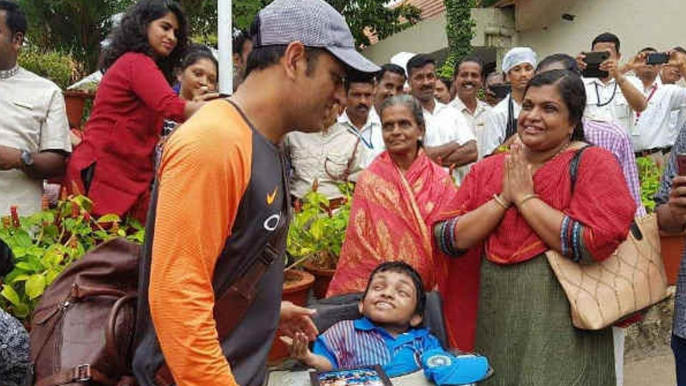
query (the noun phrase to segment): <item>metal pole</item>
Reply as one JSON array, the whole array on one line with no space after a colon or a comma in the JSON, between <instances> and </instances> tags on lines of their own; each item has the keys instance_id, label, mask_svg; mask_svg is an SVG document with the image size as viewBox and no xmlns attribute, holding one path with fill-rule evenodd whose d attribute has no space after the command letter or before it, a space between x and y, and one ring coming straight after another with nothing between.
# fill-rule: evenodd
<instances>
[{"instance_id":1,"label":"metal pole","mask_svg":"<svg viewBox=\"0 0 686 386\"><path fill-rule=\"evenodd\" d=\"M233 33L232 24L232 0L218 0L218 34L219 76L219 92L226 94L232 94L233 88L233 75L232 44Z\"/></svg>"}]
</instances>

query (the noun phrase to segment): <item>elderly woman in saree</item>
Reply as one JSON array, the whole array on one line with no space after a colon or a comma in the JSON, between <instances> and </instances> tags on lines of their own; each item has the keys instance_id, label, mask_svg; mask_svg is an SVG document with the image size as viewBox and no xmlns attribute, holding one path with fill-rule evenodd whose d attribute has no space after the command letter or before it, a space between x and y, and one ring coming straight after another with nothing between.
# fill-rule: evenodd
<instances>
[{"instance_id":1,"label":"elderly woman in saree","mask_svg":"<svg viewBox=\"0 0 686 386\"><path fill-rule=\"evenodd\" d=\"M482 256L478 297L478 317L476 323L476 351L489 357L496 374L483 385L571 386L576 385L615 385L613 338L610 328L597 331L578 330L572 326L569 302L543 254L550 248L579 263L601 261L609 257L627 235L636 208L618 163L607 150L589 146L579 157L576 172L570 171L570 164L578 151L588 146L584 139L582 117L586 101L583 82L576 74L565 70L553 70L535 76L526 88L517 131L522 142L512 146L509 153L490 157L473 167L457 195L459 216L437 223L433 228L436 242L444 252L455 256L475 254ZM450 314L451 306L465 300L451 296L461 284L450 280L444 293L450 329L465 329L465 320L452 323L460 317ZM571 175L576 175L573 186Z\"/></svg>"},{"instance_id":2,"label":"elderly woman in saree","mask_svg":"<svg viewBox=\"0 0 686 386\"><path fill-rule=\"evenodd\" d=\"M327 296L364 291L369 275L380 263L388 261L405 261L419 272L426 288L433 289L442 284L446 276L447 257L433 248L430 224L448 215L457 208L449 204L456 193L456 188L447 172L428 158L420 145L426 131L421 106L411 96L401 95L386 99L379 111L382 122L382 135L387 150L376 158L370 166L361 173L354 193L349 223L337 268L329 287Z\"/></svg>"}]
</instances>

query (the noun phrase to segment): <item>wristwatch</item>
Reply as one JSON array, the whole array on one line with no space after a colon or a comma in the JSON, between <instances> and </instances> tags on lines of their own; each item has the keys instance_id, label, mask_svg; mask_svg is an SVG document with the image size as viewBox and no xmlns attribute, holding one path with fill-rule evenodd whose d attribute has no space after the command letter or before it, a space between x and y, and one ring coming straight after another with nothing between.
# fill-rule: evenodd
<instances>
[{"instance_id":1,"label":"wristwatch","mask_svg":"<svg viewBox=\"0 0 686 386\"><path fill-rule=\"evenodd\" d=\"M22 166L25 167L29 167L33 166L34 162L32 155L32 153L27 150L22 150L21 153L21 158Z\"/></svg>"}]
</instances>

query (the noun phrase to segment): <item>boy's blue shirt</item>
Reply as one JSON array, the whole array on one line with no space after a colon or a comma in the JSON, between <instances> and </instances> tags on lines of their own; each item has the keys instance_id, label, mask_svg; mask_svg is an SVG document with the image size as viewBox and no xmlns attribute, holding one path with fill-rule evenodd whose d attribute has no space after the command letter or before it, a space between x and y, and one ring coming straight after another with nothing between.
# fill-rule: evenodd
<instances>
[{"instance_id":1,"label":"boy's blue shirt","mask_svg":"<svg viewBox=\"0 0 686 386\"><path fill-rule=\"evenodd\" d=\"M334 368L343 368L370 365L381 365L386 373L391 377L409 373L421 369L422 365L422 354L430 349L443 349L437 338L430 334L428 328L412 328L395 338L384 329L376 325L365 317L352 321L345 321L337 323L318 337L314 344L313 353L327 358Z\"/></svg>"}]
</instances>

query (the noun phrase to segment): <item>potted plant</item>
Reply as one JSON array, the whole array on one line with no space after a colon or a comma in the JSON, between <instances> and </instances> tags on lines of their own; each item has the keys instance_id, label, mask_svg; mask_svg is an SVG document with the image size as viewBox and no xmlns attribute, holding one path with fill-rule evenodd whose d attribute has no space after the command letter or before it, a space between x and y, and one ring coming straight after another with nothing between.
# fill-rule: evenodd
<instances>
[{"instance_id":1,"label":"potted plant","mask_svg":"<svg viewBox=\"0 0 686 386\"><path fill-rule=\"evenodd\" d=\"M329 200L323 194L319 193L315 182L312 191L305 195L301 205L296 205L296 212L289 229L287 248L289 254L296 260L288 269L301 265L315 276L314 292L317 298L323 298L336 268L342 245L345 238L350 212L351 198L353 187L351 183L341 184L339 188L344 195L343 204L334 210Z\"/></svg>"},{"instance_id":2,"label":"potted plant","mask_svg":"<svg viewBox=\"0 0 686 386\"><path fill-rule=\"evenodd\" d=\"M649 157L638 157L636 160L640 179L642 203L648 212L653 212L655 208L654 196L658 191L663 170ZM660 232L661 248L661 252L669 285L675 285L682 255L684 248L684 233L671 234Z\"/></svg>"},{"instance_id":3,"label":"potted plant","mask_svg":"<svg viewBox=\"0 0 686 386\"><path fill-rule=\"evenodd\" d=\"M3 217L0 226L0 237L11 249L15 257L15 268L5 277L0 294L0 305L28 326L30 316L45 290L59 275L64 269L91 249L103 242L118 237L125 237L141 244L144 237L143 227L132 219L123 223L117 215L105 215L96 220L89 213L93 203L83 195L62 199L53 210L49 208L44 199L43 210L30 216L21 217L16 207L11 207L11 216Z\"/></svg>"},{"instance_id":4,"label":"potted plant","mask_svg":"<svg viewBox=\"0 0 686 386\"><path fill-rule=\"evenodd\" d=\"M64 91L63 94L65 101L67 116L70 128L76 129L80 130L83 122L87 102L93 100L95 96L95 86L88 86L90 88L69 90Z\"/></svg>"}]
</instances>

